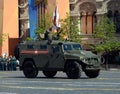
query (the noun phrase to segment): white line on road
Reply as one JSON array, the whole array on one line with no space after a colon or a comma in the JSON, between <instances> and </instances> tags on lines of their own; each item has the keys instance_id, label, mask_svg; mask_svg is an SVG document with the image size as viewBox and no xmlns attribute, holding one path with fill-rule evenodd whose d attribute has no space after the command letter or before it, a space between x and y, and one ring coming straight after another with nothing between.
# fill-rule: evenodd
<instances>
[{"instance_id":1,"label":"white line on road","mask_svg":"<svg viewBox=\"0 0 120 94\"><path fill-rule=\"evenodd\" d=\"M81 90L94 91L98 90L96 91L102 91L100 90L105 91L120 91L120 88L116 89L118 88L69 88L55 87L32 87L28 86L30 87L20 86L10 86L0 85L1 88L8 88L21 89L28 89L41 90L39 89L44 90L53 90L66 91L72 91L79 90L77 91Z\"/></svg>"}]
</instances>

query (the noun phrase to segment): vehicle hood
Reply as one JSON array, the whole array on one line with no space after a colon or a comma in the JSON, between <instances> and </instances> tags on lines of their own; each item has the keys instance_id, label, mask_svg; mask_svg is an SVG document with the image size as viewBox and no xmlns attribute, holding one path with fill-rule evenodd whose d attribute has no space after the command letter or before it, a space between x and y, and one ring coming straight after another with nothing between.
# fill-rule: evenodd
<instances>
[{"instance_id":1,"label":"vehicle hood","mask_svg":"<svg viewBox=\"0 0 120 94\"><path fill-rule=\"evenodd\" d=\"M98 58L98 56L90 51L80 50L82 51L67 51L65 54L69 56L79 57L88 58Z\"/></svg>"}]
</instances>

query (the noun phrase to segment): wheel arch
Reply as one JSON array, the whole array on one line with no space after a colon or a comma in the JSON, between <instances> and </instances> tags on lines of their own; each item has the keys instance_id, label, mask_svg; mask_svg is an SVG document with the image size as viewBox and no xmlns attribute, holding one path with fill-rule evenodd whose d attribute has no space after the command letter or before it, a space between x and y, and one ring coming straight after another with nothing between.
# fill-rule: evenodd
<instances>
[{"instance_id":1,"label":"wheel arch","mask_svg":"<svg viewBox=\"0 0 120 94\"><path fill-rule=\"evenodd\" d=\"M64 67L64 71L66 71L67 64L72 62L75 61L82 66L82 70L84 70L85 66L85 65L82 61L71 59L70 59L66 61Z\"/></svg>"},{"instance_id":2,"label":"wheel arch","mask_svg":"<svg viewBox=\"0 0 120 94\"><path fill-rule=\"evenodd\" d=\"M32 61L36 68L37 68L35 62L32 58L25 58L23 61L22 66L22 70L23 68L23 66L26 61Z\"/></svg>"}]
</instances>

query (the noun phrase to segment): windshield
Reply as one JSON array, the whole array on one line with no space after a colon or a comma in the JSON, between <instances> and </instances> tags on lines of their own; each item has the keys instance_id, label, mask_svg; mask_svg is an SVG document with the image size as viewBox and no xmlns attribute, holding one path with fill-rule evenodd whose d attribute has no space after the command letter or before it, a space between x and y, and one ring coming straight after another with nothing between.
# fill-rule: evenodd
<instances>
[{"instance_id":1,"label":"windshield","mask_svg":"<svg viewBox=\"0 0 120 94\"><path fill-rule=\"evenodd\" d=\"M64 44L63 46L65 51L67 51L78 50L82 50L82 48L80 44Z\"/></svg>"},{"instance_id":2,"label":"windshield","mask_svg":"<svg viewBox=\"0 0 120 94\"><path fill-rule=\"evenodd\" d=\"M74 50L82 50L82 48L80 44L74 44L72 45Z\"/></svg>"}]
</instances>

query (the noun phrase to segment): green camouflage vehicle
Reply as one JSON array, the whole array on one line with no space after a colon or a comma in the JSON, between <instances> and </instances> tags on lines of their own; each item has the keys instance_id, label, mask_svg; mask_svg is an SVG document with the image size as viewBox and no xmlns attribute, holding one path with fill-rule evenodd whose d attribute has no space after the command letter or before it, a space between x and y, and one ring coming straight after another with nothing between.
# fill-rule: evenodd
<instances>
[{"instance_id":1,"label":"green camouflage vehicle","mask_svg":"<svg viewBox=\"0 0 120 94\"><path fill-rule=\"evenodd\" d=\"M62 41L54 40L49 44L47 40L42 40L40 41L27 41L19 44L19 54L20 68L22 69L25 76L25 77L29 78L33 78L37 77L38 73L38 71L42 71L45 76L48 77L53 77L56 75L57 71L62 71L66 73L68 77L69 78L76 79L81 77L81 72L84 71L86 75L90 78L97 78L95 77L99 76L100 68L100 62L98 56L94 54L90 51L84 51L79 43L72 42L68 41Z\"/></svg>"}]
</instances>

